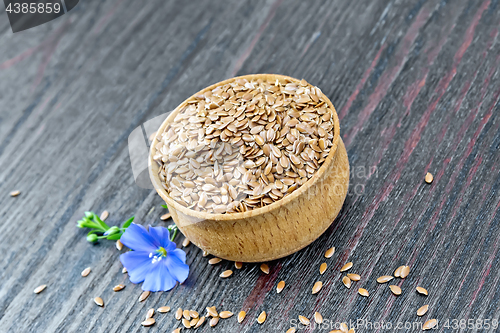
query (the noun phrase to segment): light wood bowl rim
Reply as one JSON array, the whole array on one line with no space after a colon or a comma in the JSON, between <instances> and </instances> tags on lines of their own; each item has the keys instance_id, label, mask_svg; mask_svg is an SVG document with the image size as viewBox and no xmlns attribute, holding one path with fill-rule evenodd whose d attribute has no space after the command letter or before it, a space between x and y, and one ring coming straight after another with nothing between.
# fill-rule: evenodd
<instances>
[{"instance_id":1,"label":"light wood bowl rim","mask_svg":"<svg viewBox=\"0 0 500 333\"><path fill-rule=\"evenodd\" d=\"M332 142L332 146L329 154L317 172L305 183L291 194L269 205L243 212L224 214L215 214L203 212L199 212L188 208L178 203L170 197L164 188L158 174L159 167L157 162L153 158L155 153L153 144L151 147L148 161L150 178L157 192L166 203L170 207L188 216L194 217L203 220L230 221L239 220L264 214L278 210L282 206L292 201L308 190L325 172L331 163L337 150L340 136L340 128L338 116L334 106L327 96L322 92L322 96L325 100L328 108L332 113L334 124L334 136ZM245 79L249 80L256 79L269 79L269 77L287 80L300 84L300 80L288 76L277 74L252 74L232 78L218 82L199 91L183 101L164 121L157 131L152 142L156 144L158 135L164 132L167 125L174 120L179 111L186 105L188 100L208 90L212 90L218 86L227 84L239 79Z\"/></svg>"}]
</instances>

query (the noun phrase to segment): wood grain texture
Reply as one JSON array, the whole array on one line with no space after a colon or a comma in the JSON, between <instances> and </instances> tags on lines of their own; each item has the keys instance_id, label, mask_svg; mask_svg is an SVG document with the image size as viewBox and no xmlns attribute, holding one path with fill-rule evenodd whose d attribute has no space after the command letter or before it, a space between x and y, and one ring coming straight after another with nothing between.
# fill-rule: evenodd
<instances>
[{"instance_id":1,"label":"wood grain texture","mask_svg":"<svg viewBox=\"0 0 500 333\"><path fill-rule=\"evenodd\" d=\"M0 332L169 332L180 325L171 314L156 314L157 323L151 329L140 326L149 308L167 305L201 311L211 304L220 310L247 311L245 322L238 324L235 316L221 321L214 329L205 324L198 332L285 332L300 314L312 319L315 310L331 321L422 322L428 319L499 319L500 313L500 154L500 112L499 39L500 7L497 0L281 1L82 1L68 14L40 27L12 35L4 11L0 23L0 208ZM143 190L134 185L126 141L131 131L145 121L170 110L194 92L231 76L265 72L300 77L321 88L337 108L351 167L350 191L339 217L321 238L291 257L269 263L270 275L264 275L256 264L247 264L226 280L217 275L235 265L225 261L213 267L192 244L187 249L191 273L186 283L169 292L154 294L139 304L140 286L131 284L122 272L113 242L90 245L85 240L85 232L74 226L85 210L110 211L108 223L117 224L134 214L142 224L163 225L161 199L154 190ZM409 265L412 271L405 281L395 280L403 292L398 298L375 279L391 273L400 265ZM339 269L348 261L355 263L350 272L362 275L349 291L343 286ZM323 289L316 295L310 295L315 281L323 280ZM331 259L324 259L323 252L332 245L338 249ZM266 323L258 326L256 318L264 309L268 314ZM418 284L430 291L426 299L414 291ZM417 319L416 310L429 303L429 312ZM276 284L285 279L287 286L278 296L275 291ZM117 294L110 289L121 282L128 286ZM359 286L371 292L368 299L357 294ZM429 170L435 177L430 185L422 180ZM105 300L103 309L93 304L96 295ZM327 260L328 270L320 277L319 264ZM47 283L47 289L35 296L33 288ZM81 278L82 269L92 267L89 277ZM8 194L17 188L23 193L15 199ZM358 328L356 332L380 332L384 330ZM439 332L458 331L440 326Z\"/></svg>"}]
</instances>

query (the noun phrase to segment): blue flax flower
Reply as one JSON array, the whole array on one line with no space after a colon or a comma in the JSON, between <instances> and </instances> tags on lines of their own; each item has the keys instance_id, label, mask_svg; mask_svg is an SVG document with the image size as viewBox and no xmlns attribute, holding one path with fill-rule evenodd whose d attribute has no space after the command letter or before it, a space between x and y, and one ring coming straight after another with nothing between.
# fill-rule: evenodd
<instances>
[{"instance_id":1,"label":"blue flax flower","mask_svg":"<svg viewBox=\"0 0 500 333\"><path fill-rule=\"evenodd\" d=\"M171 289L176 285L177 281L181 283L187 279L189 272L189 268L186 264L186 255L184 251L176 248L176 244L170 240L170 235L168 229L161 227L149 227L149 232L141 225L133 223L126 230L120 239L123 244L132 250L121 255L120 259L123 265L127 269L131 283L139 283L144 282L141 289L149 291L167 291Z\"/></svg>"}]
</instances>

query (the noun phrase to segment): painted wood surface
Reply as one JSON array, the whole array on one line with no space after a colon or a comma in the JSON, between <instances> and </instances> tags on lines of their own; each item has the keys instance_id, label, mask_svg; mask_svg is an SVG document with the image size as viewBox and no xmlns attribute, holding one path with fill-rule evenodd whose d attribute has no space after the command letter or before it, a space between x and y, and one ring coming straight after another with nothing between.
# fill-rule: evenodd
<instances>
[{"instance_id":1,"label":"painted wood surface","mask_svg":"<svg viewBox=\"0 0 500 333\"><path fill-rule=\"evenodd\" d=\"M241 325L233 318L222 320L214 329L205 324L198 332L285 332L300 314L311 319L316 310L330 321L420 322L434 317L440 321L439 332L455 332L459 330L442 327L447 320L500 320L500 212L500 112L499 39L500 6L496 0L318 1L82 1L70 13L37 28L12 35L5 13L0 13L0 183L0 332L169 332L181 325L172 314L155 314L157 322L151 329L140 326L149 308L167 305L201 311L208 305L236 313L243 309L249 314ZM139 304L140 286L131 284L121 270L118 252L112 242L89 245L84 231L74 226L85 210L110 211L109 223L118 224L134 214L142 225L167 225L158 218L165 212L155 191L136 187L129 161L127 137L139 125L172 109L197 90L232 76L268 72L303 78L322 89L337 107L352 170L350 191L339 217L324 235L307 248L284 259L269 263L270 275L264 275L256 264L247 264L228 279L218 278L221 271L235 266L227 261L212 267L193 245L186 247L191 273L186 283L169 292L155 293ZM393 281L404 290L400 297L392 295L387 285L377 285L376 277L390 274L403 263L412 267L409 277ZM351 260L355 264L351 270L362 278L347 290L341 282L340 267ZM325 285L317 295L310 294L314 283L320 279ZM429 303L429 311L423 318L416 317L416 309ZM429 297L420 296L414 291L417 284L429 290ZM333 257L325 260L323 252L333 245L337 250ZM264 309L269 316L262 326L255 319ZM288 285L278 296L274 288L281 279ZM355 332L385 332L384 328L358 328ZM371 297L364 298L356 294L359 287L367 288ZM427 171L435 174L432 185L422 181ZM47 290L35 296L33 288L47 283ZM115 294L111 288L122 282L128 287ZM101 309L92 302L99 295L106 305ZM328 262L328 270L320 277L320 263ZM83 279L79 273L90 265L91 274ZM300 332L330 331L310 326ZM22 191L18 198L8 196L13 189ZM415 332L420 330L403 328L397 331Z\"/></svg>"}]
</instances>

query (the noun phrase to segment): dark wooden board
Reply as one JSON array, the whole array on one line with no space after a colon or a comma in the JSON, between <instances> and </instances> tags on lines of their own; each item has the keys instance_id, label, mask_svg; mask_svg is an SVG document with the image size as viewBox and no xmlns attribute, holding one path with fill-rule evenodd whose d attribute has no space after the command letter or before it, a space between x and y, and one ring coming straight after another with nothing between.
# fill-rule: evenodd
<instances>
[{"instance_id":1,"label":"dark wooden board","mask_svg":"<svg viewBox=\"0 0 500 333\"><path fill-rule=\"evenodd\" d=\"M499 34L500 8L497 0L299 1L82 1L70 13L39 27L12 35L3 6L0 22L0 254L0 332L169 332L179 325L172 314L156 315L157 323L149 329L140 325L149 308L165 305L199 310L211 305L238 313L242 308L248 312L245 322L238 324L235 317L223 320L213 329L206 325L198 332L285 332L300 314L311 318L316 310L330 321L420 322L436 317L440 322L439 332L456 332L460 329L444 328L445 320L500 320L500 212L500 119ZM111 241L90 245L75 224L85 210L110 211L109 223L116 224L135 214L140 224L168 225L158 219L165 211L157 193L135 186L129 159L127 140L132 130L146 121L171 110L195 91L231 76L259 72L283 74L305 79L321 88L337 107L352 170L350 191L340 215L325 234L307 248L284 259L270 263L271 273L265 276L255 264L247 264L227 280L217 276L234 263L225 262L213 267L192 244L187 249L191 273L186 283L169 292L156 293L139 304L140 285L132 285L121 271L118 252ZM412 267L408 279L395 281L404 291L398 298L375 280L405 263ZM339 268L350 260L362 278L349 291L341 284ZM311 295L312 284L319 279L325 283L319 295ZM260 327L255 319L262 310L268 311L268 320ZM429 314L418 319L416 308L429 303ZM279 280L286 280L287 288L278 296L274 290ZM414 293L417 284L429 289L428 298ZM332 245L338 250L328 261L322 253ZM423 178L427 171L434 173L434 184L425 184ZM47 283L47 289L39 295L32 294L34 287ZM371 291L369 299L356 294L360 286ZM94 297L101 296L106 306L100 309L92 302ZM323 277L318 274L319 265L326 261L329 266ZM117 294L110 289L120 282L128 286ZM387 330L359 327L356 332L382 332ZM79 273L89 265L93 269L85 279ZM23 193L12 199L9 192L18 189ZM309 327L302 332L330 330ZM415 327L396 331L416 332ZM496 331L492 328L466 331Z\"/></svg>"}]
</instances>

